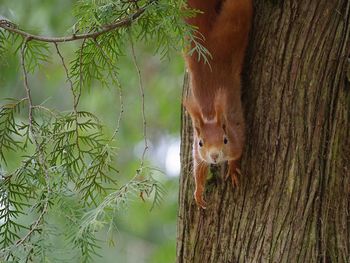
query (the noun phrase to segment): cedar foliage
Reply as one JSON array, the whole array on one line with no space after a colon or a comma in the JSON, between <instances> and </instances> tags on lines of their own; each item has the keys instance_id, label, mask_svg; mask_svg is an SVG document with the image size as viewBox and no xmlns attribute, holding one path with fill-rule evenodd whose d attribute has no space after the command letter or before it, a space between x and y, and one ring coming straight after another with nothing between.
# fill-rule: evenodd
<instances>
[{"instance_id":1,"label":"cedar foliage","mask_svg":"<svg viewBox=\"0 0 350 263\"><path fill-rule=\"evenodd\" d=\"M136 69L138 68L134 48L134 43L141 41L155 45L155 51L165 57L173 50L181 50L193 42L191 53L196 49L203 59L209 54L194 36L194 28L187 25L183 19L195 15L196 11L187 9L184 0L81 0L76 3L74 11L76 22L72 27L72 36L103 32L93 37L85 37L71 40L81 42L73 58L66 58L60 48L67 43L50 38L41 39L23 34L21 27L0 16L0 58L3 63L7 56L17 55L21 63L21 71L26 97L9 99L1 103L0 118L0 258L6 261L37 262L59 261L52 252L56 246L50 242L52 236L64 235L66 242L66 253L81 262L93 261L93 256L98 255L99 241L95 235L101 228L108 228L108 232L114 231L117 212L125 207L131 197L153 198L153 206L159 204L165 191L160 184L152 178L152 169L144 164L144 155L147 149L146 119L143 106L143 117L145 148L139 168L126 184L120 185L117 181L119 170L115 165L117 157L116 141L123 112L122 88L118 79L119 59L131 46ZM33 103L28 75L37 71L53 56L58 56L65 72L73 100L71 112L62 112ZM117 128L109 138L104 131L104 124L91 112L79 110L80 96L96 82L106 87L115 86L120 92L120 109ZM21 165L12 171L7 169L7 154L10 150L22 155ZM64 229L58 229L50 224L48 218L63 218L69 226ZM140 80L141 99L144 107L142 80ZM109 29L119 21L126 21L123 25Z\"/></svg>"}]
</instances>

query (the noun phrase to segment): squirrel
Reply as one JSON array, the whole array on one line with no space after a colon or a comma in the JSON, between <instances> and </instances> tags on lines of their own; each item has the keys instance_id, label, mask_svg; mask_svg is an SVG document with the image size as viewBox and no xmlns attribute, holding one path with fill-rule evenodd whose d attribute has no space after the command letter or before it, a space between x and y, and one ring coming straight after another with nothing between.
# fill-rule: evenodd
<instances>
[{"instance_id":1,"label":"squirrel","mask_svg":"<svg viewBox=\"0 0 350 263\"><path fill-rule=\"evenodd\" d=\"M205 209L206 203L203 198L203 194L210 164L217 164L227 161L228 167L226 178L231 178L233 187L238 187L238 180L237 176L240 172L239 162L242 154L245 138L245 125L241 101L241 74L252 21L253 11L252 0L188 0L188 7L200 11L195 17L187 18L186 22L196 29L195 36L211 55L209 65L199 58L199 54L195 52L191 55L185 55L186 62L190 77L191 97L183 99L183 105L191 117L194 130L194 137L193 152L195 187L194 197L197 205Z\"/></svg>"}]
</instances>

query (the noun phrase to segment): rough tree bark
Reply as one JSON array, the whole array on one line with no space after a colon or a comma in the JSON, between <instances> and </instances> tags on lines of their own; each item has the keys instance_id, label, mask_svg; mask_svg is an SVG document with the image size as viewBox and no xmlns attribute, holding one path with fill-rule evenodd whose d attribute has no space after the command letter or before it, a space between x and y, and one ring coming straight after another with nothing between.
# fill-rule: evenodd
<instances>
[{"instance_id":1,"label":"rough tree bark","mask_svg":"<svg viewBox=\"0 0 350 263\"><path fill-rule=\"evenodd\" d=\"M214 175L207 183L205 198L208 203L207 211L198 209L193 198L194 182L191 170L192 129L190 119L183 114L182 141L182 174L180 181L177 252L177 262L216 262L350 262L350 65L350 0L281 0L276 3L269 1L256 1L254 24L247 58L243 89L243 99L247 124L247 140L242 162L242 174L239 189L233 189L229 180L225 182L222 175ZM188 92L188 84L185 84L184 97Z\"/></svg>"}]
</instances>

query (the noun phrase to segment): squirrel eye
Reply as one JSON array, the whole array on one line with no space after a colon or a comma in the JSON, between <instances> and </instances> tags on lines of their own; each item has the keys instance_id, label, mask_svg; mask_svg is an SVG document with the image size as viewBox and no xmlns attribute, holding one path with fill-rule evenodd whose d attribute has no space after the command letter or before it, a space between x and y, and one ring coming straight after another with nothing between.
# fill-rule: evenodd
<instances>
[{"instance_id":1,"label":"squirrel eye","mask_svg":"<svg viewBox=\"0 0 350 263\"><path fill-rule=\"evenodd\" d=\"M203 143L201 139L199 142L199 146L202 147L203 145Z\"/></svg>"},{"instance_id":2,"label":"squirrel eye","mask_svg":"<svg viewBox=\"0 0 350 263\"><path fill-rule=\"evenodd\" d=\"M225 136L224 138L224 144L227 144L228 142L228 140Z\"/></svg>"}]
</instances>

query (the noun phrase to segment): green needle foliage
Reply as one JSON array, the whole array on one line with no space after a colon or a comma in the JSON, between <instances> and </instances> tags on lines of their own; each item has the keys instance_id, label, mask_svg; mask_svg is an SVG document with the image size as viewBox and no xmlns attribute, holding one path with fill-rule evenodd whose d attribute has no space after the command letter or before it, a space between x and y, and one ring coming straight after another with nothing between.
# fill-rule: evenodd
<instances>
[{"instance_id":1,"label":"green needle foliage","mask_svg":"<svg viewBox=\"0 0 350 263\"><path fill-rule=\"evenodd\" d=\"M118 127L112 137L108 137L104 130L104 126L93 113L79 110L79 97L97 81L104 87L116 86L121 90L117 72L123 67L119 63L119 58L138 41L143 41L155 47L155 52L165 57L173 50L179 51L193 47L189 53L196 51L200 59L206 60L209 55L199 39L193 36L195 29L185 23L184 18L194 16L197 11L187 9L184 0L79 0L74 9L75 23L72 28L71 41L80 41L74 56L67 61L59 49L66 42L53 38L39 38L34 35L29 35L18 26L9 21L0 22L0 57L2 62L15 54L22 63L18 74L22 75L26 97L2 101L0 112L0 259L6 262L59 262L77 260L81 262L92 262L99 250L99 241L96 235L101 229L108 229L108 234L116 230L115 218L120 210L126 208L130 199L153 199L152 206L159 205L165 193L164 189L152 176L152 169L144 165L143 156L139 166L127 184L120 185L116 180L119 172L115 165L117 157L116 139L122 114L122 94L120 94L121 111L118 120ZM33 103L28 75L39 70L54 54L58 56L65 72L73 100L71 112L61 112ZM66 236L66 242L62 247L67 259L57 258L53 252L56 248L52 241L54 236ZM21 155L22 163L16 168L9 171L7 154L11 153ZM59 218L69 223L67 228L59 228L50 223L52 218ZM140 112L143 116L143 122L146 126L144 112ZM83 36L76 40L74 36ZM115 243L110 239L109 244Z\"/></svg>"}]
</instances>

